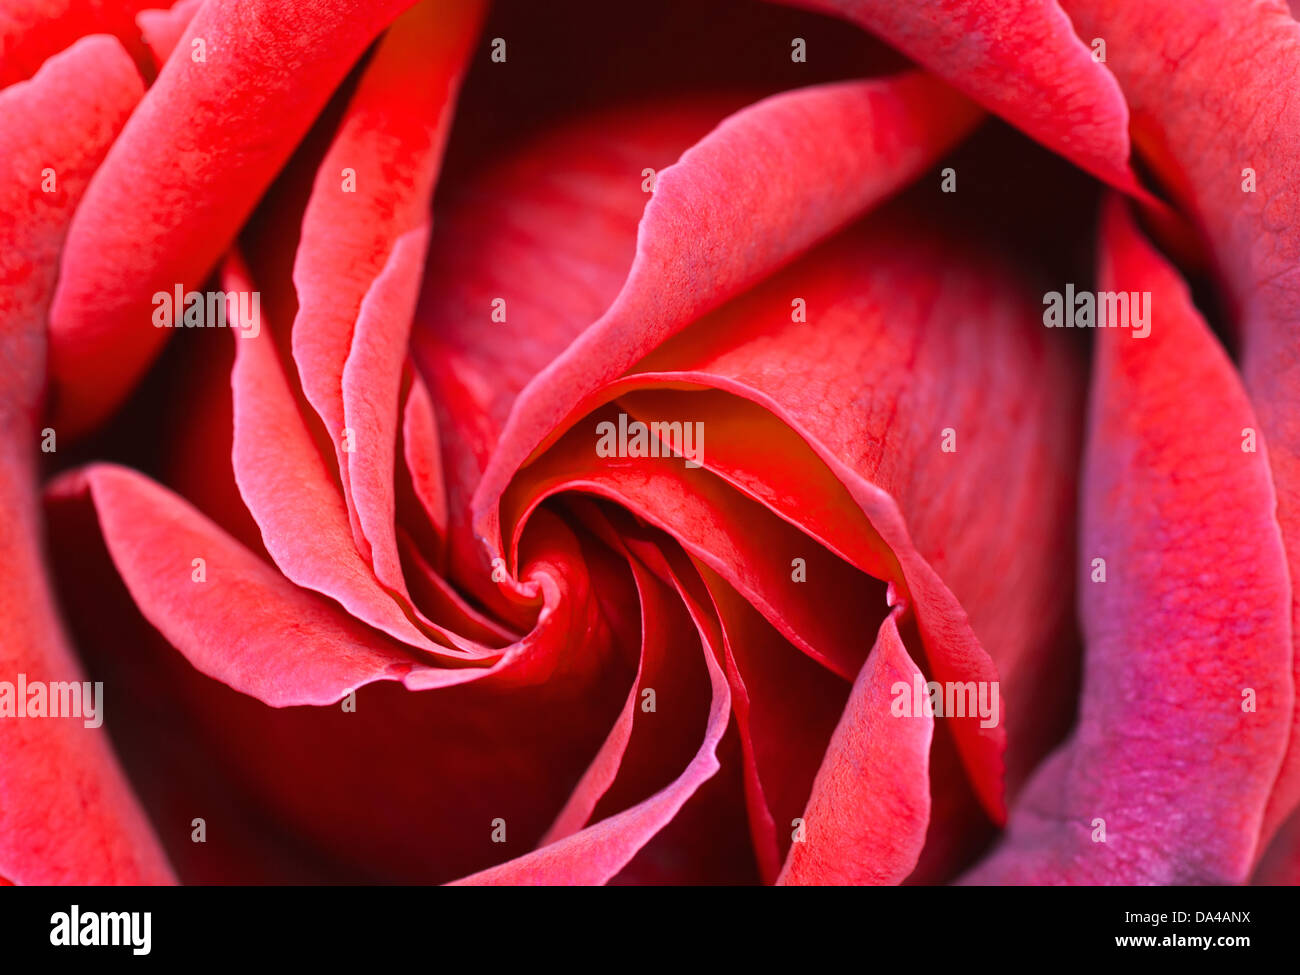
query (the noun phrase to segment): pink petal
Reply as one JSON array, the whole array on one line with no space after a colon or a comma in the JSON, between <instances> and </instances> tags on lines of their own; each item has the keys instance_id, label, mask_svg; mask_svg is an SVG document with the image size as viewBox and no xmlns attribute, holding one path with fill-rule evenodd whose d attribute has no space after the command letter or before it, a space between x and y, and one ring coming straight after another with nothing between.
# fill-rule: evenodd
<instances>
[{"instance_id":1,"label":"pink petal","mask_svg":"<svg viewBox=\"0 0 1300 975\"><path fill-rule=\"evenodd\" d=\"M1133 110L1134 141L1161 177L1198 221L1229 292L1242 341L1242 373L1268 447L1291 578L1300 580L1300 360L1294 353L1300 312L1300 171L1300 104L1294 67L1300 55L1300 27L1280 2L1188 4L1161 0L1135 4L1109 0L1066 0L1065 5L1085 36L1092 31L1108 38L1110 63ZM1290 742L1263 828L1264 841L1300 803L1300 712L1292 714ZM1292 589L1292 639L1300 639L1300 591ZM1300 687L1300 644L1292 644L1292 680ZM1244 192L1249 170L1254 174L1256 191Z\"/></svg>"},{"instance_id":2,"label":"pink petal","mask_svg":"<svg viewBox=\"0 0 1300 975\"><path fill-rule=\"evenodd\" d=\"M1241 883L1250 874L1268 797L1286 745L1293 700L1290 672L1289 580L1274 510L1275 498L1265 452L1243 452L1243 430L1257 425L1230 361L1193 307L1183 282L1140 236L1116 199L1104 218L1101 290L1151 291L1152 330L1145 340L1114 328L1099 331L1085 484L1080 586L1087 649L1082 712L1073 738L1040 770L1019 803L1003 847L968 878L975 883ZM1093 582L1094 558L1105 558L1106 582Z\"/></svg>"}]
</instances>

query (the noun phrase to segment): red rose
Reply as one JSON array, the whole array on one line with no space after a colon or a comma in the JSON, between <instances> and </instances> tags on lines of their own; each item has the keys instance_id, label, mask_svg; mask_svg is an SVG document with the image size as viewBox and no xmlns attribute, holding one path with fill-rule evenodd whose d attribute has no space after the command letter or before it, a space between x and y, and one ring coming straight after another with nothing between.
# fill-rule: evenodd
<instances>
[{"instance_id":1,"label":"red rose","mask_svg":"<svg viewBox=\"0 0 1300 975\"><path fill-rule=\"evenodd\" d=\"M165 11L62 0L0 14L0 348L4 354L0 644L0 877L15 883L370 881L500 883L1291 883L1300 869L1293 584L1300 571L1300 378L1289 342L1297 267L1291 95L1300 28L1280 3L814 0L809 11L735 0L616 10L592 2L531 3L185 0Z\"/></svg>"}]
</instances>

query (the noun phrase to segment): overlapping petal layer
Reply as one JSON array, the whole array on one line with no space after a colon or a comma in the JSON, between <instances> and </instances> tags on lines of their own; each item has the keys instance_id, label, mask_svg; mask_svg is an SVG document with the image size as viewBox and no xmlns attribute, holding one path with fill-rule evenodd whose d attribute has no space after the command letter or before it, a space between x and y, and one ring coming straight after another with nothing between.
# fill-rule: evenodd
<instances>
[{"instance_id":1,"label":"overlapping petal layer","mask_svg":"<svg viewBox=\"0 0 1300 975\"><path fill-rule=\"evenodd\" d=\"M1042 714L1059 704L1067 659L1046 670L1040 661L1058 644L1070 600L1058 581L1068 566L1074 440L1047 432L1067 431L1080 394L1069 359L1051 346L1013 274L940 242L940 235L894 212L875 221L872 232L845 235L689 329L636 366L630 375L588 399L588 406L613 399L634 418L697 423L708 433L697 472L674 459L601 461L595 452L597 421L615 422L607 410L579 424L518 475L501 508L507 546L530 508L546 495L576 487L614 498L666 530L748 597L792 643L850 680L861 664L861 630L880 619L848 565L913 592L927 654L938 678L996 682L998 674L946 582L958 585L1003 673L1017 728L1025 728L1018 768L1029 767ZM996 816L1003 730L960 721L952 724L981 794ZM1009 520L1031 525L1053 544L1030 550L1008 544L1001 526ZM791 561L802 557L814 586L791 585ZM791 315L791 295L801 296L813 321ZM994 581L981 569L990 557L1008 569ZM1016 492L979 487L1020 483ZM630 393L656 387L681 393ZM1051 378L1039 385L1024 381L1028 375ZM934 267L950 269L936 281Z\"/></svg>"},{"instance_id":2,"label":"overlapping petal layer","mask_svg":"<svg viewBox=\"0 0 1300 975\"><path fill-rule=\"evenodd\" d=\"M145 55L134 27L135 12L151 5L154 0L27 0L27 2L6 4L0 11L0 88L31 77L49 58L70 47L81 38L95 34L107 34L116 37L128 55L140 61Z\"/></svg>"},{"instance_id":3,"label":"overlapping petal layer","mask_svg":"<svg viewBox=\"0 0 1300 975\"><path fill-rule=\"evenodd\" d=\"M219 0L204 5L191 21L181 45L191 56L171 57L112 147L75 216L62 255L59 284L49 316L55 421L69 434L90 429L118 405L171 332L153 325L154 294L200 285L304 133L366 46L409 2L319 4L285 10L258 2ZM155 164L157 152L169 146L169 164ZM202 57L189 41L202 40Z\"/></svg>"},{"instance_id":4,"label":"overlapping petal layer","mask_svg":"<svg viewBox=\"0 0 1300 975\"><path fill-rule=\"evenodd\" d=\"M903 4L890 0L781 0L837 14L878 35L935 74L1058 153L1116 187L1145 197L1129 166L1128 108L1113 76L1075 32L1057 0L919 0Z\"/></svg>"},{"instance_id":5,"label":"overlapping petal layer","mask_svg":"<svg viewBox=\"0 0 1300 975\"><path fill-rule=\"evenodd\" d=\"M14 535L0 543L25 554L10 625L30 628L70 674L76 669L41 579L32 459L44 373L42 329L50 300L54 424L62 437L94 428L123 400L170 333L149 322L153 292L201 285L222 258L221 289L266 298L194 387L206 396L231 379L196 430L234 429L171 456L172 486L215 480L188 500L142 473L99 462L61 474L46 492L64 571L74 534L93 529L120 585L75 596L88 659L152 701L114 728L182 876L553 883L725 880L797 883L926 882L960 870L1071 717L1073 517L1083 384L1069 338L1043 330L1028 278L953 233L954 198L921 189L863 220L963 139L987 108L1110 184L1151 203L1128 169L1128 91L1138 145L1207 232L1242 318L1251 405L1182 287L1116 208L1107 217L1102 285L1154 291L1157 331L1144 343L1108 330L1098 344L1082 563L1105 547L1109 582L1080 581L1089 641L1085 708L1075 735L1021 794L1007 840L972 880L1233 882L1294 872L1293 828L1262 852L1299 794L1288 599L1291 260L1283 186L1238 203L1215 173L1246 148L1283 175L1290 75L1279 69L1276 104L1221 96L1210 75L1238 68L1211 25L1292 54L1295 27L1268 4L1177 18L1165 50L1135 50L1151 15L1088 0L1057 3L811 1L876 33L933 72L809 86L758 101L741 94L668 96L545 122L501 160L462 158L431 207L456 99L484 14L479 3L314 4L277 17L263 3L183 2L110 25L151 78L150 52L162 73L136 109L140 82L118 42L96 36L53 58L34 87L83 58L107 83L68 123L92 132L50 209L27 187L11 201L25 265L6 263L6 353L25 368L10 401ZM85 752L55 737L118 813L83 825L42 874L17 857L0 864L9 879L59 877L84 836L103 839L108 877L165 880L169 870L101 740ZM896 685L922 679L1001 690L995 715L898 717L889 710ZM56 2L32 38L0 18L16 79L78 35ZM598 449L603 423L651 425L654 452ZM186 842L190 794L219 810L211 853ZM142 635L121 653L85 625L101 611ZM1157 837L1148 811L1195 793L1194 811ZM1195 131L1191 98L1234 119L1221 137ZM1195 93L1160 103L1163 57ZM1204 431L1254 427L1264 428L1253 453ZM695 455L674 453L671 423L698 430ZM0 93L1 110L39 89L20 85ZM213 756L204 776L185 768L184 754ZM1106 821L1107 846L1091 844L1092 819ZM1088 52L1092 35L1109 42L1106 64ZM382 811L356 799L382 787ZM1210 510L1206 484L1231 503Z\"/></svg>"},{"instance_id":6,"label":"overlapping petal layer","mask_svg":"<svg viewBox=\"0 0 1300 975\"><path fill-rule=\"evenodd\" d=\"M889 81L822 86L773 97L733 116L669 168L656 175L653 194L638 232L636 257L614 304L527 387L513 406L499 447L475 492L477 532L491 539L496 533L494 503L518 465L580 409L585 397L602 383L612 380L655 346L795 256L901 186L969 130L976 116L965 101L924 76L912 75Z\"/></svg>"}]
</instances>

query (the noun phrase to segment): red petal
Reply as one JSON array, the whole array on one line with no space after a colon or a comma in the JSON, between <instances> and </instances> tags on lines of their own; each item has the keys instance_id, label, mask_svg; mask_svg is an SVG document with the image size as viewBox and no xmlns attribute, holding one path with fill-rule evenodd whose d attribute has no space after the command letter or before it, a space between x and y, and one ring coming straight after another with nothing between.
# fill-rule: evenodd
<instances>
[{"instance_id":1,"label":"red petal","mask_svg":"<svg viewBox=\"0 0 1300 975\"><path fill-rule=\"evenodd\" d=\"M169 9L149 9L140 11L135 17L141 33L152 54L156 65L159 69L166 62L185 34L190 22L205 0L179 0Z\"/></svg>"},{"instance_id":2,"label":"red petal","mask_svg":"<svg viewBox=\"0 0 1300 975\"><path fill-rule=\"evenodd\" d=\"M48 61L31 80L0 91L0 229L0 356L11 374L0 389L0 591L0 671L5 681L82 681L86 677L63 630L41 557L43 534L37 489L36 446L45 357L44 321L57 270L57 257L71 216L95 168L142 93L142 83L129 58L113 38L87 37ZM87 728L82 720L7 716L0 724L0 873L11 882L29 884L94 883L156 884L172 880L171 869L116 760L104 727ZM46 166L54 172L54 192L42 192ZM115 703L122 700L111 687L108 695Z\"/></svg>"},{"instance_id":3,"label":"red petal","mask_svg":"<svg viewBox=\"0 0 1300 975\"><path fill-rule=\"evenodd\" d=\"M209 0L196 15L182 44L199 37L205 41L205 62L186 57L171 58L113 146L76 215L69 233L51 316L51 361L58 428L74 434L96 424L120 402L166 340L169 329L148 326L154 310L153 294L200 284L340 81L375 36L410 0L357 1L286 8L261 0Z\"/></svg>"},{"instance_id":4,"label":"red petal","mask_svg":"<svg viewBox=\"0 0 1300 975\"><path fill-rule=\"evenodd\" d=\"M447 206L440 200L425 285L412 338L413 355L427 383L437 412L449 519L450 564L453 576L481 601L490 606L496 587L487 587L483 551L469 525L469 504L518 393L610 305L625 277L635 249L637 221L648 199L641 188L643 168L664 169L739 103L735 96L724 99L695 97L620 108L580 119L513 153L466 184L450 187ZM505 301L506 322L492 321L493 301Z\"/></svg>"},{"instance_id":5,"label":"red petal","mask_svg":"<svg viewBox=\"0 0 1300 975\"><path fill-rule=\"evenodd\" d=\"M432 624L421 625L409 618L402 604L410 600L404 593L385 590L355 547L344 502L300 413L277 353L274 331L263 321L255 338L250 331L236 331L237 356L232 379L235 412L234 469L241 494L262 531L267 550L290 581L333 597L358 619L416 648L463 658L449 647L459 647L471 658L497 656ZM226 286L230 290L251 290L252 285L234 263L227 270Z\"/></svg>"},{"instance_id":6,"label":"red petal","mask_svg":"<svg viewBox=\"0 0 1300 975\"><path fill-rule=\"evenodd\" d=\"M834 0L784 0L799 5L840 15L877 35L984 106L1091 173L1121 189L1142 194L1129 167L1128 110L1115 79L1078 36L1056 0Z\"/></svg>"},{"instance_id":7,"label":"red petal","mask_svg":"<svg viewBox=\"0 0 1300 975\"><path fill-rule=\"evenodd\" d=\"M379 581L390 588L405 591L396 538L396 499L394 479L401 386L407 358L409 327L415 305L428 236L427 225L399 237L385 266L365 296L356 319L352 347L341 376L342 426L350 432L351 452L340 452L345 485L349 485L356 521L358 547L371 563Z\"/></svg>"},{"instance_id":8,"label":"red petal","mask_svg":"<svg viewBox=\"0 0 1300 975\"><path fill-rule=\"evenodd\" d=\"M1276 833L1272 841L1262 853L1251 883L1257 885L1280 886L1300 886L1300 814L1293 814Z\"/></svg>"},{"instance_id":9,"label":"red petal","mask_svg":"<svg viewBox=\"0 0 1300 975\"><path fill-rule=\"evenodd\" d=\"M900 717L890 712L897 682L903 682L909 693L920 671L907 654L896 627L897 609L881 625L876 644L861 670L816 778L804 817L804 840L793 843L778 884L888 885L900 883L914 868L924 843L930 812L928 756L935 718L923 715Z\"/></svg>"},{"instance_id":10,"label":"red petal","mask_svg":"<svg viewBox=\"0 0 1300 975\"><path fill-rule=\"evenodd\" d=\"M20 407L33 421L39 414L46 362L45 318L58 275L58 260L72 216L93 174L144 91L142 81L120 45L110 37L96 36L82 39L54 59L29 83L15 86L2 92L0 127L3 167L0 173L0 321L3 358L12 373L5 386L7 408ZM50 118L62 118L60 125L48 124Z\"/></svg>"},{"instance_id":11,"label":"red petal","mask_svg":"<svg viewBox=\"0 0 1300 975\"><path fill-rule=\"evenodd\" d=\"M639 559L628 553L626 545L606 524L601 534L613 548L628 558L641 602L641 653L637 674L618 717L602 747L541 843L558 842L592 823L620 813L671 785L696 754L709 715L712 690L698 631L665 570L667 581L656 577ZM641 710L648 690L655 696L655 711ZM585 521L601 518L592 508L583 516Z\"/></svg>"},{"instance_id":12,"label":"red petal","mask_svg":"<svg viewBox=\"0 0 1300 975\"><path fill-rule=\"evenodd\" d=\"M137 12L156 0L25 0L0 6L0 88L31 77L46 60L89 34L114 34L131 58L142 64L146 58L133 18Z\"/></svg>"},{"instance_id":13,"label":"red petal","mask_svg":"<svg viewBox=\"0 0 1300 975\"><path fill-rule=\"evenodd\" d=\"M55 480L48 492L56 502L89 492L108 550L142 614L200 671L272 706L333 704L357 687L376 680L401 680L420 667L415 654L371 631L318 595L299 588L176 496L136 472L108 465L96 465ZM194 581L196 558L204 559L204 581Z\"/></svg>"},{"instance_id":14,"label":"red petal","mask_svg":"<svg viewBox=\"0 0 1300 975\"><path fill-rule=\"evenodd\" d=\"M796 819L803 816L817 770L822 761L850 689L849 682L819 667L798 651L749 604L711 570L699 565L723 628L724 663L732 690L733 704L743 755L750 829L764 882L775 882L791 843ZM870 627L872 610L882 617L886 609L883 591L877 607L863 606L862 626ZM928 788L924 776L918 788Z\"/></svg>"},{"instance_id":15,"label":"red petal","mask_svg":"<svg viewBox=\"0 0 1300 975\"><path fill-rule=\"evenodd\" d=\"M482 19L482 4L426 0L394 23L368 66L331 147L321 163L306 210L293 275L300 305L292 329L293 352L303 389L334 444L354 534L368 558L370 545L379 544L377 572L383 582L394 586L395 545L375 533L392 517L378 484L392 483L392 451L396 436L396 396L428 235L416 231L425 223L462 72ZM366 430L352 430L357 451L347 456L343 449L344 428L349 428L348 399L353 410L370 405ZM366 511L353 496L352 472L372 482L364 492ZM367 350L375 342L385 354Z\"/></svg>"},{"instance_id":16,"label":"red petal","mask_svg":"<svg viewBox=\"0 0 1300 975\"><path fill-rule=\"evenodd\" d=\"M1080 559L1083 615L1087 649L1082 712L1074 737L1041 770L1020 801L1003 848L969 877L975 883L1239 883L1247 878L1256 852L1264 809L1285 747L1291 714L1289 580L1274 510L1275 498L1265 453L1243 452L1243 430L1257 425L1235 371L1191 303L1179 276L1141 238L1115 199L1103 223L1102 290L1150 291L1153 320L1148 338L1109 328L1098 333ZM1093 583L1094 558L1105 558L1106 580ZM1258 708L1247 710L1247 689Z\"/></svg>"},{"instance_id":17,"label":"red petal","mask_svg":"<svg viewBox=\"0 0 1300 975\"><path fill-rule=\"evenodd\" d=\"M1066 0L1066 7L1086 34L1094 31L1107 37L1111 64L1133 109L1134 138L1139 148L1201 224L1229 290L1242 336L1242 372L1264 434L1278 495L1278 511L1292 580L1300 579L1300 363L1295 353L1300 313L1300 167L1297 160L1300 108L1294 67L1300 57L1300 27L1280 3L1184 3L1177 0L1148 0L1139 4L1113 0ZM1300 802L1300 708L1293 714L1287 755L1277 781L1263 831L1266 839ZM1300 591L1292 591L1292 638L1300 641ZM1293 643L1293 681L1300 687L1300 643ZM1250 168L1257 191L1243 192Z\"/></svg>"},{"instance_id":18,"label":"red petal","mask_svg":"<svg viewBox=\"0 0 1300 975\"><path fill-rule=\"evenodd\" d=\"M894 209L861 233L846 235L680 335L635 367L640 382L695 382L730 390L767 408L803 438L844 487L833 493L777 437L776 422L704 405L710 401L678 397L679 407L660 406L657 416L698 416L712 432L704 464L751 494L755 484L766 484L764 502L866 572L911 586L931 665L944 668L947 652L967 657L962 679L993 679L979 649L957 652L958 643L988 648L1003 682L1013 789L1044 748L1061 702L1062 668L1043 665L1069 626L1070 594L1054 580L1069 569L1080 386L1070 357L1042 331L1040 313L1021 297L1025 287L1008 269L951 244ZM806 300L808 323L791 322L791 295ZM878 532L894 555L882 563L869 536ZM946 428L958 438L954 453L940 449ZM854 508L869 515L866 534L855 528ZM966 630L965 613L979 642Z\"/></svg>"},{"instance_id":19,"label":"red petal","mask_svg":"<svg viewBox=\"0 0 1300 975\"><path fill-rule=\"evenodd\" d=\"M676 585L696 624L712 691L712 698L703 741L689 764L670 785L630 808L528 854L459 881L464 884L506 884L588 885L605 883L618 874L655 835L673 820L686 802L719 770L718 747L729 721L731 705L728 685L715 656L719 651L717 633L706 608L698 603L676 577Z\"/></svg>"},{"instance_id":20,"label":"red petal","mask_svg":"<svg viewBox=\"0 0 1300 975\"><path fill-rule=\"evenodd\" d=\"M1068 627L1071 593L1057 582L1070 563L1079 386L1072 361L1041 327L1041 312L1022 299L1023 286L1007 269L952 244L894 211L830 243L665 344L599 397L647 386L713 386L753 403L714 393L634 393L618 401L632 415L699 420L709 433L703 465L757 505L674 461L601 463L592 455L592 416L517 477L502 511L507 526L541 494L580 483L623 500L669 531L747 596L795 644L850 678L857 670L856 635L838 630L837 597L871 604L850 585L838 590L836 560L812 563L828 549L860 570L906 587L937 680L1001 681L1016 776L1023 775L1058 733L1069 668L1044 666ZM1003 728L960 719L952 726L985 806L997 816ZM806 557L819 588L790 586L789 565L792 557ZM791 295L806 298L809 322L791 321ZM940 449L948 426L961 438L955 454Z\"/></svg>"},{"instance_id":21,"label":"red petal","mask_svg":"<svg viewBox=\"0 0 1300 975\"><path fill-rule=\"evenodd\" d=\"M735 114L658 176L639 231L636 260L613 307L531 383L515 403L500 446L475 493L477 532L490 540L499 537L494 502L517 467L572 414L587 394L615 377L666 338L781 265L905 183L969 130L975 117L969 105L924 75L908 75L897 80L823 85L774 96Z\"/></svg>"},{"instance_id":22,"label":"red petal","mask_svg":"<svg viewBox=\"0 0 1300 975\"><path fill-rule=\"evenodd\" d=\"M437 422L427 386L419 373L414 372L403 415L403 459L410 477L412 489L428 519L440 548L445 541L448 519L446 487L443 477Z\"/></svg>"},{"instance_id":23,"label":"red petal","mask_svg":"<svg viewBox=\"0 0 1300 975\"><path fill-rule=\"evenodd\" d=\"M121 626L122 604L134 615L133 601L122 592L110 639L98 648L99 660L144 697L128 717L133 767L144 771L152 805L188 880L266 882L296 876L333 881L444 882L523 853L543 834L612 722L631 676L620 648L611 644L606 608L594 597L619 568L545 512L531 527L523 563L554 595L538 627L493 677L482 671L409 671L406 684L415 687L420 676L483 676L424 696L386 679L358 691L354 713L335 707L270 707L204 676L161 639ZM208 523L136 474L95 468L96 502L111 478L113 546L140 602L187 654L195 654L195 633L211 641L209 660L225 668L219 676L248 691L263 682L278 689L281 704L320 685L332 669L343 680L355 679L332 661L343 643L354 665L378 638L315 595L261 588ZM209 563L208 581L225 589L225 599L179 597L170 565L188 574L187 542L192 539L220 554ZM82 533L67 548L70 589L80 588L86 557L96 545ZM209 816L209 844L191 844L188 824L193 814ZM490 820L499 815L510 822L509 843L492 843ZM158 532L133 541L150 510L164 513ZM78 613L92 643L101 613ZM57 525L73 525L71 505L55 505ZM120 585L111 579L90 594L93 602ZM331 617L349 623L335 638L328 631ZM357 795L384 795L384 803L358 803Z\"/></svg>"},{"instance_id":24,"label":"red petal","mask_svg":"<svg viewBox=\"0 0 1300 975\"><path fill-rule=\"evenodd\" d=\"M725 483L705 470L685 470L680 460L639 458L608 465L594 455L594 422L577 426L528 469L504 500L501 508L514 537L520 537L531 515L547 497L569 491L589 492L615 501L669 535L744 595L793 644L840 675L855 673L863 656L858 621L833 610L840 605L870 606L871 597L880 595L877 584L808 539L794 527L728 489ZM790 583L793 559L806 558L808 574L819 582L805 592Z\"/></svg>"}]
</instances>

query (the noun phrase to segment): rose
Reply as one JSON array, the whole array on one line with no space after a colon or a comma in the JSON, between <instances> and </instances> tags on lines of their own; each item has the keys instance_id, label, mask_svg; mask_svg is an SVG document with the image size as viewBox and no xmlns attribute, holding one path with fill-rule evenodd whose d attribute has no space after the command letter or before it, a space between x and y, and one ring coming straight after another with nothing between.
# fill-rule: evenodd
<instances>
[{"instance_id":1,"label":"rose","mask_svg":"<svg viewBox=\"0 0 1300 975\"><path fill-rule=\"evenodd\" d=\"M315 5L301 11L211 0L138 17L91 23L79 9L4 27L5 257L5 627L2 680L103 680L105 727L33 717L0 720L0 874L16 882L383 880L503 882L1233 882L1292 878L1296 785L1289 569L1294 530L1285 333L1292 202L1284 159L1294 21L1267 5L890 3L823 3L916 61L911 71L837 22L765 5L678 6L647 27L579 4L571 18L456 3ZM1091 374L1075 334L1045 329L1043 297L1092 280L1098 292L1150 293L1150 331L1097 330ZM1242 345L1239 374L1156 243L1192 272L1209 255ZM47 448L46 509L61 615L40 563L37 445ZM978 103L1116 191L1099 201L1088 178L992 122L980 129ZM231 328L172 332L224 308L185 295L233 291ZM1078 720L1072 724L1075 575L1085 650ZM1278 52L1267 79L1246 77L1238 50ZM1143 187L1129 168L1129 127L1152 175ZM1075 253L1100 215L1096 263Z\"/></svg>"}]
</instances>

